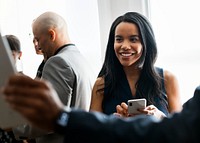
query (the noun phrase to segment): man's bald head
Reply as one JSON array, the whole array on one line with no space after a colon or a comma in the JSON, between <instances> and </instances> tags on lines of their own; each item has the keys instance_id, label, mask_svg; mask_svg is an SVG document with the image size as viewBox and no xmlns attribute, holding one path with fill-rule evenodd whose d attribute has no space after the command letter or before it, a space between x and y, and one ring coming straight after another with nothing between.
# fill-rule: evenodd
<instances>
[{"instance_id":1,"label":"man's bald head","mask_svg":"<svg viewBox=\"0 0 200 143\"><path fill-rule=\"evenodd\" d=\"M71 42L69 36L68 37L67 25L64 19L59 15L53 12L45 12L35 19L34 20L32 26L32 30L34 35L34 39L37 40L38 44L38 45L41 49L45 57L47 57L47 59L53 55L57 49L66 44L72 43Z\"/></svg>"},{"instance_id":2,"label":"man's bald head","mask_svg":"<svg viewBox=\"0 0 200 143\"><path fill-rule=\"evenodd\" d=\"M41 31L45 31L49 29L56 29L58 33L59 32L66 32L67 34L67 25L64 19L59 15L53 12L46 12L42 14L39 17L34 20L33 25L33 30L37 29Z\"/></svg>"}]
</instances>

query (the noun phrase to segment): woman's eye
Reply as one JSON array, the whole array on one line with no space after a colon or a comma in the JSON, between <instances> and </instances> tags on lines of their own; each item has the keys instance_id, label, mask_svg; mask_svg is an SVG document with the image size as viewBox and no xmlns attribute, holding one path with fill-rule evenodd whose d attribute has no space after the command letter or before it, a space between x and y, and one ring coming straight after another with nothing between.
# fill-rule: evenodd
<instances>
[{"instance_id":1,"label":"woman's eye","mask_svg":"<svg viewBox=\"0 0 200 143\"><path fill-rule=\"evenodd\" d=\"M131 37L130 40L131 42L135 42L134 43L139 41L139 37Z\"/></svg>"},{"instance_id":2,"label":"woman's eye","mask_svg":"<svg viewBox=\"0 0 200 143\"><path fill-rule=\"evenodd\" d=\"M121 42L122 40L122 38L118 37L116 37L115 40L117 42Z\"/></svg>"}]
</instances>

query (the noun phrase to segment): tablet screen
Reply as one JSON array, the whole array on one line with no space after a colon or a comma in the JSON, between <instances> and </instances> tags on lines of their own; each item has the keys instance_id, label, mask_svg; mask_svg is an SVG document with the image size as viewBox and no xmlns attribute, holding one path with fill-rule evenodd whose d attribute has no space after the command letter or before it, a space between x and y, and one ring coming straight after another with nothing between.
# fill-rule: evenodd
<instances>
[{"instance_id":1,"label":"tablet screen","mask_svg":"<svg viewBox=\"0 0 200 143\"><path fill-rule=\"evenodd\" d=\"M14 63L14 59L13 59L11 51L9 45L7 41L7 39L2 38L1 33L0 34L0 87L1 87L5 84L8 79L9 76L15 73L16 73L16 69ZM2 97L2 96L0 92L0 128L8 128L16 126L20 124L24 123L25 120L17 113L10 108Z\"/></svg>"},{"instance_id":2,"label":"tablet screen","mask_svg":"<svg viewBox=\"0 0 200 143\"><path fill-rule=\"evenodd\" d=\"M7 41L7 39L3 38L2 37L0 34L0 72L1 70L0 75L0 86L4 85L8 77L16 72L16 69L14 65L14 59L13 59L11 51L9 45Z\"/></svg>"}]
</instances>

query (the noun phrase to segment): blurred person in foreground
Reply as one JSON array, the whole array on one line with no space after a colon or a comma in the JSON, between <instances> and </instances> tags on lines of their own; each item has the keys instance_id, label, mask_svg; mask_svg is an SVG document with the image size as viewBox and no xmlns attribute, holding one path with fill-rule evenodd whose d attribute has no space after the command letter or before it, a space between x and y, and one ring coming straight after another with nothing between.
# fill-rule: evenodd
<instances>
[{"instance_id":1,"label":"blurred person in foreground","mask_svg":"<svg viewBox=\"0 0 200 143\"><path fill-rule=\"evenodd\" d=\"M13 75L3 89L0 90L5 94L4 98L12 108L21 114L35 126L48 131L54 131L65 137L64 143L77 143L84 142L91 143L116 143L118 142L131 143L199 143L200 141L200 91L200 86L197 87L194 93L194 96L183 105L183 110L179 113L175 113L170 116L171 117L159 119L151 115L139 115L135 117L124 118L113 115L108 115L98 112L89 112L79 109L69 108L62 103L52 85L48 81L42 80L35 80L23 75Z\"/></svg>"}]
</instances>

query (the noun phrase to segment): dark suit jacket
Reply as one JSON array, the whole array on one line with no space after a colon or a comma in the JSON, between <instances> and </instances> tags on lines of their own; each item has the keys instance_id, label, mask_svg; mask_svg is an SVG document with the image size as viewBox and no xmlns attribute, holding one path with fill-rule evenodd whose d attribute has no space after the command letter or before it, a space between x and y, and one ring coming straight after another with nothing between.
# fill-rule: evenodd
<instances>
[{"instance_id":1,"label":"dark suit jacket","mask_svg":"<svg viewBox=\"0 0 200 143\"><path fill-rule=\"evenodd\" d=\"M132 118L121 119L121 118L113 116L107 116L103 114L95 112L91 113L84 112L75 110L72 110L69 114L68 124L65 129L65 142L84 143L119 143L200 143L200 87L195 89L194 97L189 100L184 104L182 112L175 114L168 118L161 120L156 119L150 116L144 116L144 115Z\"/></svg>"}]
</instances>

